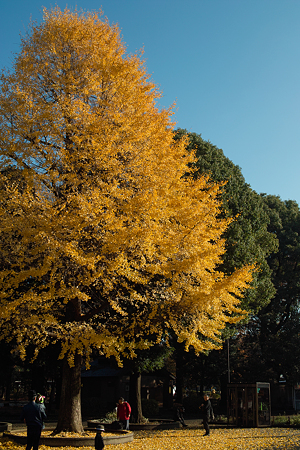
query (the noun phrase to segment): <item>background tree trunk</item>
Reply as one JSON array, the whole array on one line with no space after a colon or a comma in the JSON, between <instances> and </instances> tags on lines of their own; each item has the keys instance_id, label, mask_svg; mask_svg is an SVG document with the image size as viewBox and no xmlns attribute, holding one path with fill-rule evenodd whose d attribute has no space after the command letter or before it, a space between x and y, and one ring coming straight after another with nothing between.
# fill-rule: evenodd
<instances>
[{"instance_id":1,"label":"background tree trunk","mask_svg":"<svg viewBox=\"0 0 300 450\"><path fill-rule=\"evenodd\" d=\"M176 347L175 359L176 357L176 403L178 403L182 404L183 400L184 378L184 344L176 342L175 349Z\"/></svg>"},{"instance_id":2,"label":"background tree trunk","mask_svg":"<svg viewBox=\"0 0 300 450\"><path fill-rule=\"evenodd\" d=\"M5 401L8 405L10 400L11 394L11 387L12 375L12 371L10 370L7 374L6 381L5 397Z\"/></svg>"},{"instance_id":3,"label":"background tree trunk","mask_svg":"<svg viewBox=\"0 0 300 450\"><path fill-rule=\"evenodd\" d=\"M58 421L55 432L66 431L82 433L83 431L82 419L81 412L81 367L82 359L80 355L76 354L74 361L74 367L70 367L66 358L63 360L63 366L61 396Z\"/></svg>"},{"instance_id":4,"label":"background tree trunk","mask_svg":"<svg viewBox=\"0 0 300 450\"><path fill-rule=\"evenodd\" d=\"M135 372L131 374L130 379L130 402L129 402L132 409L132 419L133 419L135 423L142 423L143 419L142 409L141 394L141 373L137 372Z\"/></svg>"}]
</instances>

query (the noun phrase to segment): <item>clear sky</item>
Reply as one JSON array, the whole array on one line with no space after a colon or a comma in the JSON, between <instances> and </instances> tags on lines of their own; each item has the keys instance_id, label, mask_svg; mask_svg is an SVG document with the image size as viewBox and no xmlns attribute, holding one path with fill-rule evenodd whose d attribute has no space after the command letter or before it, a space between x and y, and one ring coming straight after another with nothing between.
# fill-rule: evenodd
<instances>
[{"instance_id":1,"label":"clear sky","mask_svg":"<svg viewBox=\"0 0 300 450\"><path fill-rule=\"evenodd\" d=\"M175 119L177 126L201 134L204 139L223 149L225 155L241 168L246 181L256 191L280 196L282 200L292 199L300 202L300 0L74 0L65 1L31 0L0 0L0 68L11 66L13 53L19 51L20 33L24 34L30 19L42 20L42 8L58 5L62 10L66 7L87 10L102 10L111 23L118 23L130 54L143 47L148 71L163 93L160 105L168 106L176 102Z\"/></svg>"}]
</instances>

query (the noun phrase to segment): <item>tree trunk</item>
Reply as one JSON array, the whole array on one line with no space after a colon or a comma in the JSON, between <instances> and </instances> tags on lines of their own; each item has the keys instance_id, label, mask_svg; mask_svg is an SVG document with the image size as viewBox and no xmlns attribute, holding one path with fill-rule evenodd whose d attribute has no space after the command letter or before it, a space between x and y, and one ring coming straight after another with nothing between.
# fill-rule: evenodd
<instances>
[{"instance_id":1,"label":"tree trunk","mask_svg":"<svg viewBox=\"0 0 300 450\"><path fill-rule=\"evenodd\" d=\"M8 405L10 400L11 394L11 389L12 373L13 371L10 367L8 371L7 370L5 386L6 387L5 392L5 402L8 402Z\"/></svg>"},{"instance_id":2,"label":"tree trunk","mask_svg":"<svg viewBox=\"0 0 300 450\"><path fill-rule=\"evenodd\" d=\"M132 410L132 419L133 419L135 423L142 423L143 421L142 407L141 396L141 373L137 372L135 372L130 375L130 403Z\"/></svg>"},{"instance_id":3,"label":"tree trunk","mask_svg":"<svg viewBox=\"0 0 300 450\"><path fill-rule=\"evenodd\" d=\"M178 403L182 404L183 400L184 378L184 345L181 343L177 342L175 347L176 349L175 357L176 359L176 403Z\"/></svg>"},{"instance_id":4,"label":"tree trunk","mask_svg":"<svg viewBox=\"0 0 300 450\"><path fill-rule=\"evenodd\" d=\"M74 367L70 367L66 357L64 358L63 365L62 382L60 406L57 426L55 432L65 431L81 433L83 429L81 411L81 366L82 360L80 355L76 354L74 361Z\"/></svg>"}]
</instances>

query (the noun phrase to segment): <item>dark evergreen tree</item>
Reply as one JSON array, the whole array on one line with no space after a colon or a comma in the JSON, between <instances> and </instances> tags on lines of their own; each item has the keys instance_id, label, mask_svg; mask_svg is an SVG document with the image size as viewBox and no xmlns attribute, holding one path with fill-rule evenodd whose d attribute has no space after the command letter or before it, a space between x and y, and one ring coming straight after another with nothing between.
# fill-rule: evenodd
<instances>
[{"instance_id":1,"label":"dark evergreen tree","mask_svg":"<svg viewBox=\"0 0 300 450\"><path fill-rule=\"evenodd\" d=\"M271 278L271 270L267 262L268 255L276 250L277 246L276 235L268 230L269 218L262 197L253 190L245 181L240 168L224 155L223 151L208 141L203 140L200 134L189 133L185 130L178 129L174 139L178 139L186 135L188 139L188 149L195 152L197 157L197 170L193 176L197 177L205 173L209 175L211 182L225 182L222 197L224 215L235 219L225 234L226 242L226 251L222 268L225 273L229 274L246 263L256 263L258 268L252 283L253 289L248 290L243 302L243 307L252 312L257 311L263 306L267 305L275 293Z\"/></svg>"},{"instance_id":2,"label":"dark evergreen tree","mask_svg":"<svg viewBox=\"0 0 300 450\"><path fill-rule=\"evenodd\" d=\"M252 284L252 289L248 290L243 301L243 306L249 313L248 320L262 308L267 306L275 294L275 290L272 279L272 269L268 263L268 258L277 251L277 237L270 227L270 218L263 198L253 190L245 181L240 168L224 155L223 151L211 143L202 139L201 135L194 133L189 133L185 130L178 129L174 139L179 139L186 135L188 142L187 149L195 152L197 159L195 177L207 173L211 182L224 182L224 187L221 196L223 204L223 215L235 218L225 234L226 242L226 253L223 258L222 271L229 274L246 263L257 263L257 269ZM223 395L228 381L228 368L227 345L224 349L201 355L197 358L192 352L188 353L177 350L177 385L192 387L197 384L200 386L214 384L222 385ZM223 336L224 340L236 334L237 330L235 326L230 325L224 331ZM231 359L236 351L235 342L239 342L237 336L230 344ZM248 329L245 323L238 327ZM180 396L182 391L181 387L178 391Z\"/></svg>"},{"instance_id":3,"label":"dark evergreen tree","mask_svg":"<svg viewBox=\"0 0 300 450\"><path fill-rule=\"evenodd\" d=\"M248 324L239 327L239 332L232 341L232 360L234 381L255 381L262 379L274 383L278 382L281 375L290 383L298 382L300 378L300 335L299 330L300 318L300 211L296 201L282 201L279 197L270 195L262 195L267 213L270 219L268 230L277 237L279 244L279 252L273 252L268 258L268 264L272 272L272 281L277 292L269 303L262 308L257 314L252 317Z\"/></svg>"}]
</instances>

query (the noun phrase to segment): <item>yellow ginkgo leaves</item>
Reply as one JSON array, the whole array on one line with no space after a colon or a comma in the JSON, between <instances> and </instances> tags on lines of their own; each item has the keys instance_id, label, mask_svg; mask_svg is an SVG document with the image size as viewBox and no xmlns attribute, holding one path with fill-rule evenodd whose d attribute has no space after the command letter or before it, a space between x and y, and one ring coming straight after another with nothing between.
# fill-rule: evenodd
<instances>
[{"instance_id":1,"label":"yellow ginkgo leaves","mask_svg":"<svg viewBox=\"0 0 300 450\"><path fill-rule=\"evenodd\" d=\"M75 353L88 357L92 346L108 355L133 354L133 347L142 348L170 333L175 333L180 340L200 351L218 346L220 330L229 322L243 315L239 308L240 299L251 280L252 267L245 267L226 277L218 270L226 247L222 236L230 221L220 218L219 185L210 185L206 176L193 180L191 166L195 155L186 153L184 140L173 141L172 111L156 108L160 93L148 75L143 61L139 55L126 55L118 27L102 20L97 13L81 13L55 8L45 12L42 24L32 23L14 63L13 72L2 75L0 101L0 175L1 179L0 222L1 257L0 264L0 324L3 337L16 340L21 352L32 341L30 329L34 330L34 344L37 349L53 342L62 341L62 355L73 361Z\"/></svg>"}]
</instances>

